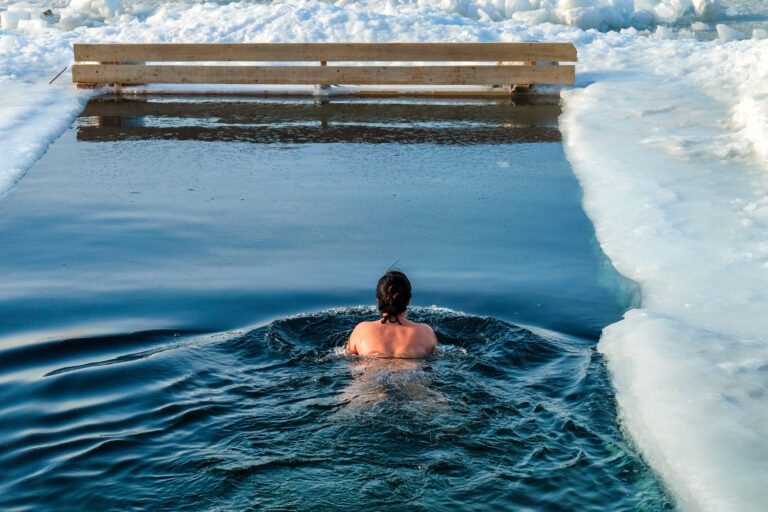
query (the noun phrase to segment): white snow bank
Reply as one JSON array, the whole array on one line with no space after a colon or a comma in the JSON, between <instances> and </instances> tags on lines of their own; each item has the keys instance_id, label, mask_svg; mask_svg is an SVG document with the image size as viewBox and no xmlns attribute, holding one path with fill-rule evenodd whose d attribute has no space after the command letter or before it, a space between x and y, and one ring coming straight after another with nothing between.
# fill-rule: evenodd
<instances>
[{"instance_id":1,"label":"white snow bank","mask_svg":"<svg viewBox=\"0 0 768 512\"><path fill-rule=\"evenodd\" d=\"M592 28L606 30L632 26L642 28L658 23L674 23L682 19L710 20L716 17L722 10L718 0L415 0L420 7L438 8L445 11L454 12L466 17L486 22L510 19L536 25L543 23L552 23L575 26L585 30ZM344 6L354 4L374 5L380 2L372 1L336 0L335 4ZM406 0L402 0L393 4L399 7L410 2Z\"/></svg>"},{"instance_id":2,"label":"white snow bank","mask_svg":"<svg viewBox=\"0 0 768 512\"><path fill-rule=\"evenodd\" d=\"M629 312L622 321L605 329L598 348L607 356L623 424L653 467L662 475L685 510L759 511L768 509L768 406L768 182L768 128L766 124L768 104L768 41L746 41L730 44L660 41L616 35L609 45L587 47L583 53L598 83L568 93L562 123L567 155L584 191L584 208L594 223L601 247L621 273L641 284L642 309ZM605 56L605 70L590 53L597 50Z\"/></svg>"},{"instance_id":3,"label":"white snow bank","mask_svg":"<svg viewBox=\"0 0 768 512\"><path fill-rule=\"evenodd\" d=\"M575 26L585 30L591 28L607 30L629 27L646 28L659 23L673 24L681 21L712 20L726 12L718 0L387 0L333 0L333 5L369 11L393 13L413 9L455 13L461 16L482 22L499 21L507 19L525 22L531 25L551 23ZM121 4L120 0L71 0L68 4L56 10L60 17L59 26L67 31L82 26L97 26L118 20L122 13L144 13L149 5L157 8L165 5L170 10L185 11L199 3L190 1L164 2L160 0ZM50 6L42 0L13 4L8 8L36 17L44 9ZM247 9L252 5L247 2L233 3L240 9ZM216 10L222 7L210 2L207 11ZM285 0L285 4L302 5L303 1ZM16 28L11 20L9 27Z\"/></svg>"},{"instance_id":4,"label":"white snow bank","mask_svg":"<svg viewBox=\"0 0 768 512\"><path fill-rule=\"evenodd\" d=\"M678 319L645 310L628 312L624 320L605 329L600 348L610 360L614 386L618 389L623 422L651 465L665 477L684 510L745 511L765 510L766 425L768 414L765 407L765 366L768 359L768 348L762 343L747 338L731 337L683 323Z\"/></svg>"},{"instance_id":5,"label":"white snow bank","mask_svg":"<svg viewBox=\"0 0 768 512\"><path fill-rule=\"evenodd\" d=\"M69 126L91 93L76 90L71 85L71 75L64 73L54 85L48 85L49 81L71 61L71 47L67 41L62 39L55 29L45 28L33 38L24 35L0 33L0 199L14 185L23 174L46 150L49 144Z\"/></svg>"},{"instance_id":6,"label":"white snow bank","mask_svg":"<svg viewBox=\"0 0 768 512\"><path fill-rule=\"evenodd\" d=\"M0 199L9 190L30 166L44 154L50 143L68 128L73 118L82 110L87 96L82 93L78 94L68 87L54 87L43 84L15 83L17 84L0 84L0 139L2 146L2 158L0 158Z\"/></svg>"}]
</instances>

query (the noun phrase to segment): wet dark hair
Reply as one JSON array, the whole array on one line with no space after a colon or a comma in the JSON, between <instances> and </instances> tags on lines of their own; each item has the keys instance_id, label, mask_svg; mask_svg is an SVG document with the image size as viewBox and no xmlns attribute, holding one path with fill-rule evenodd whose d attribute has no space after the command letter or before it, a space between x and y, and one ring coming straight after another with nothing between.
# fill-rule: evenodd
<instances>
[{"instance_id":1,"label":"wet dark hair","mask_svg":"<svg viewBox=\"0 0 768 512\"><path fill-rule=\"evenodd\" d=\"M396 270L391 270L379 279L376 292L376 296L379 310L384 316L381 321L382 324L389 322L401 324L397 316L405 312L411 297L411 285L404 273Z\"/></svg>"}]
</instances>

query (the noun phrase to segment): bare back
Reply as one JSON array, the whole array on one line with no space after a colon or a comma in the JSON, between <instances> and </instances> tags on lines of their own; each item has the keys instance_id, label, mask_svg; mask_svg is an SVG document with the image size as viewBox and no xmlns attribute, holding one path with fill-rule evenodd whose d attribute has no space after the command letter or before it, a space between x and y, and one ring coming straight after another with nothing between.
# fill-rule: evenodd
<instances>
[{"instance_id":1,"label":"bare back","mask_svg":"<svg viewBox=\"0 0 768 512\"><path fill-rule=\"evenodd\" d=\"M432 353L437 345L437 338L431 327L426 324L417 323L406 319L404 313L400 318L401 324L388 322L383 324L379 321L363 322L357 325L351 335L346 348L352 353L364 356L408 358L419 358L424 357Z\"/></svg>"}]
</instances>

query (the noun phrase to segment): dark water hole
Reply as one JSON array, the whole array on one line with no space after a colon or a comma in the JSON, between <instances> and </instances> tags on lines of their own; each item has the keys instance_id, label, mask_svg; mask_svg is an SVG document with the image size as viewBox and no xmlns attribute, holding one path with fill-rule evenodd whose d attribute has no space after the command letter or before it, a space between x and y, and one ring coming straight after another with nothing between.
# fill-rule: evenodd
<instances>
[{"instance_id":1,"label":"dark water hole","mask_svg":"<svg viewBox=\"0 0 768 512\"><path fill-rule=\"evenodd\" d=\"M72 127L0 203L0 449L0 509L17 510L574 510L656 510L671 506L657 480L622 438L615 417L611 387L595 345L602 327L618 320L634 299L632 286L618 276L599 250L560 144L557 104L532 105L479 101L421 103L407 100L317 103L311 101L223 98L216 101L100 98L90 103ZM414 283L414 318L432 323L445 347L424 363L349 359L338 351L355 322L370 317L375 279L396 261Z\"/></svg>"},{"instance_id":2,"label":"dark water hole","mask_svg":"<svg viewBox=\"0 0 768 512\"><path fill-rule=\"evenodd\" d=\"M341 308L329 311L285 318L246 332L210 334L159 331L99 338L64 340L51 345L45 358L37 347L19 348L5 358L0 392L5 398L0 436L3 440L0 506L10 510L514 510L657 510L670 506L652 474L625 443L616 427L610 386L599 355L588 341L531 331L488 317L469 316L435 308L416 308L410 316L434 325L442 345L436 355L426 360L374 360L345 356L340 348L356 322L376 315L373 308ZM8 376L45 375L24 384Z\"/></svg>"}]
</instances>

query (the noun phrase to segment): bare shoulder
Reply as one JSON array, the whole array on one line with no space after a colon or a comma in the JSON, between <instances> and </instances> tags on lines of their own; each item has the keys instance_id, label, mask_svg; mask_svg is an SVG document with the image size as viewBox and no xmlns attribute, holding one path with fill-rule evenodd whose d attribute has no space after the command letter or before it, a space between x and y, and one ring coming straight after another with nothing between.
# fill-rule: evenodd
<instances>
[{"instance_id":1,"label":"bare shoulder","mask_svg":"<svg viewBox=\"0 0 768 512\"><path fill-rule=\"evenodd\" d=\"M436 335L434 331L431 326L425 323L419 323L418 325L420 330L424 333L425 337L427 337L433 344L433 346L437 346L438 343Z\"/></svg>"},{"instance_id":2,"label":"bare shoulder","mask_svg":"<svg viewBox=\"0 0 768 512\"><path fill-rule=\"evenodd\" d=\"M350 336L350 341L362 335L367 331L370 330L370 322L359 322L355 327L352 332Z\"/></svg>"},{"instance_id":3,"label":"bare shoulder","mask_svg":"<svg viewBox=\"0 0 768 512\"><path fill-rule=\"evenodd\" d=\"M368 322L364 321L359 323L353 330L350 336L345 349L353 353L358 353L357 344L361 340L366 337L366 333L370 331L371 327L374 322Z\"/></svg>"},{"instance_id":4,"label":"bare shoulder","mask_svg":"<svg viewBox=\"0 0 768 512\"><path fill-rule=\"evenodd\" d=\"M433 333L434 335L434 331L431 326L425 323L418 323L419 328L425 331L426 332Z\"/></svg>"}]
</instances>

